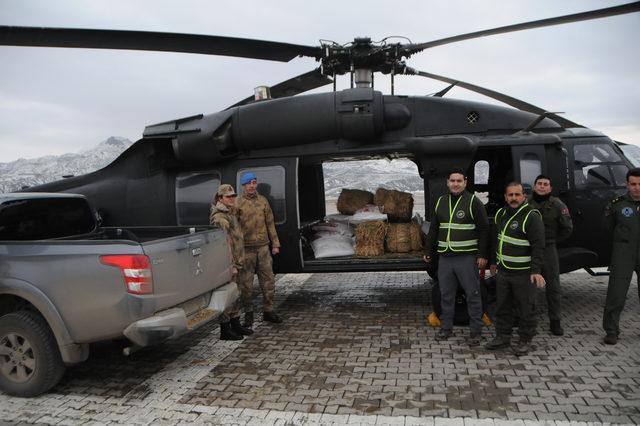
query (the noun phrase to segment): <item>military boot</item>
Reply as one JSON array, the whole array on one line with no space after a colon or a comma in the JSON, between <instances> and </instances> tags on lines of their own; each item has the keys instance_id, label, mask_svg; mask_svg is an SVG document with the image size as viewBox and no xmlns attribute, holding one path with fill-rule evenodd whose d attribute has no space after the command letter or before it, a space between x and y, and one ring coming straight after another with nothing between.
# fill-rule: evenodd
<instances>
[{"instance_id":1,"label":"military boot","mask_svg":"<svg viewBox=\"0 0 640 426\"><path fill-rule=\"evenodd\" d=\"M267 311L263 312L263 320L269 322L276 323L278 324L283 322L283 321L275 312L271 311Z\"/></svg>"},{"instance_id":2,"label":"military boot","mask_svg":"<svg viewBox=\"0 0 640 426\"><path fill-rule=\"evenodd\" d=\"M530 350L532 350L531 339L529 338L520 338L517 344L513 347L513 351L516 356L522 356L527 355Z\"/></svg>"},{"instance_id":3,"label":"military boot","mask_svg":"<svg viewBox=\"0 0 640 426\"><path fill-rule=\"evenodd\" d=\"M560 336L564 335L564 331L562 327L561 328L560 320L551 320L550 323L550 330L552 334L556 336Z\"/></svg>"},{"instance_id":4,"label":"military boot","mask_svg":"<svg viewBox=\"0 0 640 426\"><path fill-rule=\"evenodd\" d=\"M471 347L480 345L481 337L481 331L471 331L469 336L467 340L467 344Z\"/></svg>"},{"instance_id":5,"label":"military boot","mask_svg":"<svg viewBox=\"0 0 640 426\"><path fill-rule=\"evenodd\" d=\"M243 340L243 336L241 335L236 334L233 330L230 322L226 322L224 323L220 323L220 339L223 340L233 340L231 341Z\"/></svg>"},{"instance_id":6,"label":"military boot","mask_svg":"<svg viewBox=\"0 0 640 426\"><path fill-rule=\"evenodd\" d=\"M485 345L485 348L491 350L499 349L509 347L511 342L511 340L510 336L502 335L496 335L496 337Z\"/></svg>"},{"instance_id":7,"label":"military boot","mask_svg":"<svg viewBox=\"0 0 640 426\"><path fill-rule=\"evenodd\" d=\"M441 341L446 340L452 336L453 332L449 329L444 329L442 328L436 333L435 338L437 341Z\"/></svg>"},{"instance_id":8,"label":"military boot","mask_svg":"<svg viewBox=\"0 0 640 426\"><path fill-rule=\"evenodd\" d=\"M252 328L254 321L254 315L253 311L248 311L250 312L245 312L243 326L247 328Z\"/></svg>"},{"instance_id":9,"label":"military boot","mask_svg":"<svg viewBox=\"0 0 640 426\"><path fill-rule=\"evenodd\" d=\"M251 328L242 326L239 317L234 317L236 318L231 318L230 322L232 331L236 334L239 335L252 335L254 332Z\"/></svg>"}]
</instances>

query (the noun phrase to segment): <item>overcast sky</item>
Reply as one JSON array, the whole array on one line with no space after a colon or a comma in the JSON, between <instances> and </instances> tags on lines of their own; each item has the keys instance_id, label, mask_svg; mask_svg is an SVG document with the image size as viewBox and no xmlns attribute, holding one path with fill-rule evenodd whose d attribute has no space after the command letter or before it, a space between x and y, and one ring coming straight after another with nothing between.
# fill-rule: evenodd
<instances>
[{"instance_id":1,"label":"overcast sky","mask_svg":"<svg viewBox=\"0 0 640 426\"><path fill-rule=\"evenodd\" d=\"M78 151L92 146L112 135L138 140L146 125L191 115L218 111L253 93L255 85L272 85L317 67L313 59L297 58L288 63L201 55L152 52L20 47L0 47L0 162ZM120 29L193 33L262 39L318 46L320 38L345 43L364 35L376 40L389 36L405 36L417 43L505 25L618 5L626 1L584 0L461 1L405 0L401 2L379 1L326 1L94 0L1 0L0 25L12 25ZM407 60L412 67L497 90L552 111L564 111L566 117L624 142L640 144L640 13L482 38L429 49ZM395 94L418 95L436 92L447 85L419 77L397 77ZM462 89L454 89L446 96L491 101ZM389 94L389 76L376 75L376 89ZM339 78L339 88L348 86L347 76ZM316 91L332 90L330 85Z\"/></svg>"}]
</instances>

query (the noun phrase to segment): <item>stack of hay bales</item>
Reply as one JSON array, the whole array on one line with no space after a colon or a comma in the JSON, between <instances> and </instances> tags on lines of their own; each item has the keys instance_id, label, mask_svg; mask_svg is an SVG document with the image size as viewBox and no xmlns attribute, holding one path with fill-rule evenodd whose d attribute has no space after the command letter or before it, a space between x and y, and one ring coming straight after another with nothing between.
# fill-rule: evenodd
<instances>
[{"instance_id":1,"label":"stack of hay bales","mask_svg":"<svg viewBox=\"0 0 640 426\"><path fill-rule=\"evenodd\" d=\"M337 202L337 210L344 215L353 215L358 210L369 204L373 204L374 196L371 192L357 189L342 189Z\"/></svg>"},{"instance_id":2,"label":"stack of hay bales","mask_svg":"<svg viewBox=\"0 0 640 426\"><path fill-rule=\"evenodd\" d=\"M407 223L393 223L389 224L385 241L386 251L393 253L407 253L411 251L418 251L422 249L422 245L420 233L420 225L414 221Z\"/></svg>"},{"instance_id":3,"label":"stack of hay bales","mask_svg":"<svg viewBox=\"0 0 640 426\"><path fill-rule=\"evenodd\" d=\"M413 196L409 193L393 190L388 190L384 188L377 188L374 198L374 204L378 205L378 206L383 213L387 214L390 222L395 222L399 223L411 221L411 217L413 208Z\"/></svg>"},{"instance_id":4,"label":"stack of hay bales","mask_svg":"<svg viewBox=\"0 0 640 426\"><path fill-rule=\"evenodd\" d=\"M356 241L356 246L355 251L357 256L371 257L372 256L380 256L384 254L384 243L388 225L383 221L375 220L377 221L369 221L358 224L355 231Z\"/></svg>"},{"instance_id":5,"label":"stack of hay bales","mask_svg":"<svg viewBox=\"0 0 640 426\"><path fill-rule=\"evenodd\" d=\"M421 232L419 225L412 221L413 200L413 196L409 193L393 190L389 190L382 188L377 188L374 198L374 203L389 217L389 229L386 236L385 243L388 252L395 253L406 253L412 251L417 251L422 249Z\"/></svg>"}]
</instances>

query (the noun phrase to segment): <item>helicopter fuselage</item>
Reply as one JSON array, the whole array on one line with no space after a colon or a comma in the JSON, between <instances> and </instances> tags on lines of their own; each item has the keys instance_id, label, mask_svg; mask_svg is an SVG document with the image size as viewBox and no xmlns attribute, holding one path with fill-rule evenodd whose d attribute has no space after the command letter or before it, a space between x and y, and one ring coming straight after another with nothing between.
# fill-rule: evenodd
<instances>
[{"instance_id":1,"label":"helicopter fuselage","mask_svg":"<svg viewBox=\"0 0 640 426\"><path fill-rule=\"evenodd\" d=\"M95 172L27 189L31 191L61 191L85 194L108 226L206 225L212 196L220 183L228 183L237 187L241 173L249 169L257 173L262 192L270 201L275 214L282 248L274 263L277 272L401 270L420 270L425 268L419 255L372 258L344 258L314 259L305 246L310 225L324 218L326 214L323 163L384 158L406 158L414 162L424 185L424 211L419 213L429 219L436 198L446 192L445 175L453 168L463 168L469 173L468 189L485 194L486 207L490 217L503 203L503 188L509 181L521 181L529 191L536 176L541 173L551 176L554 192L568 205L574 221L574 233L560 248L561 268L564 272L586 267L607 266L611 254L607 236L600 225L602 212L607 202L624 191L625 173L631 165L614 142L603 134L584 128L564 128L552 119L514 109L481 103L437 97L385 96L367 87L336 92L298 96L258 102L207 115L200 115L148 126L142 138L108 166ZM488 177L476 174L480 162L488 168Z\"/></svg>"}]
</instances>

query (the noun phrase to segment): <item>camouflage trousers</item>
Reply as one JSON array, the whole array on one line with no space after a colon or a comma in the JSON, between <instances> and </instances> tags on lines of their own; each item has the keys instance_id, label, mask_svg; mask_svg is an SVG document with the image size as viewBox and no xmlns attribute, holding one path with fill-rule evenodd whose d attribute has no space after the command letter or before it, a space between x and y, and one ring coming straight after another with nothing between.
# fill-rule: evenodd
<instances>
[{"instance_id":1,"label":"camouflage trousers","mask_svg":"<svg viewBox=\"0 0 640 426\"><path fill-rule=\"evenodd\" d=\"M254 273L258 275L258 280L262 291L263 301L263 311L268 312L273 310L275 295L275 279L272 267L272 258L270 249L268 245L257 247L245 247L244 267L238 274L238 278L237 282L240 290L242 306L246 312L253 311L252 293Z\"/></svg>"}]
</instances>

